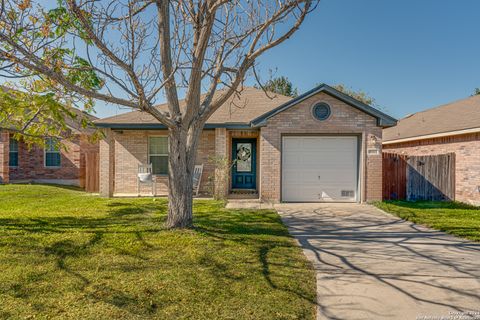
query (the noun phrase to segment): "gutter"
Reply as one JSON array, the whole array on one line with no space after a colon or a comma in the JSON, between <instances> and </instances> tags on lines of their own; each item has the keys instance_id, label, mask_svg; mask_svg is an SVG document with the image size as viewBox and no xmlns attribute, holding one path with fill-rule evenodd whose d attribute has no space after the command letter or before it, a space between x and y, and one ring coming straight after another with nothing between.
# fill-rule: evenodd
<instances>
[{"instance_id":1,"label":"gutter","mask_svg":"<svg viewBox=\"0 0 480 320\"><path fill-rule=\"evenodd\" d=\"M422 140L452 136L462 135L466 134L475 133L480 133L480 126L479 128L475 128L460 130L451 131L440 133L424 135L399 139L386 141L382 142L383 145L387 145L413 141Z\"/></svg>"},{"instance_id":2,"label":"gutter","mask_svg":"<svg viewBox=\"0 0 480 320\"><path fill-rule=\"evenodd\" d=\"M166 130L167 128L164 124L147 123L127 123L123 124L117 123L101 123L94 123L99 128L106 128L122 130ZM250 124L240 123L208 123L204 125L204 129L214 129L218 128L235 129L252 129L252 126Z\"/></svg>"}]
</instances>

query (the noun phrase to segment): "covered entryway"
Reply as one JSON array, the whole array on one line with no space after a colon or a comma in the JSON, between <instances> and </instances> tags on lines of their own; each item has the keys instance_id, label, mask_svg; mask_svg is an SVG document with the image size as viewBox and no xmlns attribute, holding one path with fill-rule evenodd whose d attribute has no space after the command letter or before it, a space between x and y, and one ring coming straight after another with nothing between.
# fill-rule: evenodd
<instances>
[{"instance_id":1,"label":"covered entryway","mask_svg":"<svg viewBox=\"0 0 480 320\"><path fill-rule=\"evenodd\" d=\"M359 200L358 183L358 136L284 136L282 143L282 201L289 202L355 202Z\"/></svg>"},{"instance_id":2,"label":"covered entryway","mask_svg":"<svg viewBox=\"0 0 480 320\"><path fill-rule=\"evenodd\" d=\"M232 139L232 157L233 161L232 174L232 189L243 189L256 190L256 139Z\"/></svg>"}]
</instances>

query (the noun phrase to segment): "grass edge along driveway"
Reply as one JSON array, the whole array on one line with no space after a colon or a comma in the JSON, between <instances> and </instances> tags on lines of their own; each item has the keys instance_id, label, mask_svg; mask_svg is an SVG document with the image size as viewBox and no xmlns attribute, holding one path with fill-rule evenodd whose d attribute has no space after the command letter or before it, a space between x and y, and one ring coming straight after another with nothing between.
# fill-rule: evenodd
<instances>
[{"instance_id":1,"label":"grass edge along driveway","mask_svg":"<svg viewBox=\"0 0 480 320\"><path fill-rule=\"evenodd\" d=\"M386 212L415 223L423 225L460 237L475 241L480 241L480 207L478 207L459 202L443 202L421 201L416 202L398 201L387 201L383 202L376 202L374 205Z\"/></svg>"},{"instance_id":2,"label":"grass edge along driveway","mask_svg":"<svg viewBox=\"0 0 480 320\"><path fill-rule=\"evenodd\" d=\"M291 237L274 210L227 210L220 201L195 201L194 230L167 230L163 228L167 206L165 199L138 198L132 199L104 199L70 188L40 185L0 185L0 192L0 302L0 318L119 319L315 319L315 277L313 269Z\"/></svg>"}]
</instances>

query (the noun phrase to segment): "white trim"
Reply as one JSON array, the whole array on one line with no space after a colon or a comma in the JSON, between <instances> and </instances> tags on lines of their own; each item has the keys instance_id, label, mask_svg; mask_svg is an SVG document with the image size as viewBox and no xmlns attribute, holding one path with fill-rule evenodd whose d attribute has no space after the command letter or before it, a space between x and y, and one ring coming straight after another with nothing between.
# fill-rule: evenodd
<instances>
[{"instance_id":1,"label":"white trim","mask_svg":"<svg viewBox=\"0 0 480 320\"><path fill-rule=\"evenodd\" d=\"M412 141L429 139L450 136L467 134L480 132L480 128L475 128L471 129L467 129L461 130L451 131L440 133L425 135L418 136L387 141L383 141L382 144L385 145L399 143L404 142L408 142Z\"/></svg>"}]
</instances>

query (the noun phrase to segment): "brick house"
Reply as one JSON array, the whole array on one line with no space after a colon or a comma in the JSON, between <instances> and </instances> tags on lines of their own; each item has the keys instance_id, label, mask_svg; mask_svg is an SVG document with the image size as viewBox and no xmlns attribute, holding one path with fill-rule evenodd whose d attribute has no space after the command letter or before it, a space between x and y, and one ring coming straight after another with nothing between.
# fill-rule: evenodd
<instances>
[{"instance_id":1,"label":"brick house","mask_svg":"<svg viewBox=\"0 0 480 320\"><path fill-rule=\"evenodd\" d=\"M23 183L27 182L44 183L49 183L79 186L83 188L85 183L86 157L86 153L98 153L99 149L99 144L90 142L88 138L95 130L91 128L83 128L77 121L68 119L67 122L68 132L65 132L65 139L61 141L62 148L58 148L54 140L50 138L46 139L46 147L34 146L28 148L27 144L20 140L16 140L11 132L4 130L0 130L0 183ZM87 117L92 121L98 118L85 114L81 110L73 109L77 113Z\"/></svg>"},{"instance_id":2,"label":"brick house","mask_svg":"<svg viewBox=\"0 0 480 320\"><path fill-rule=\"evenodd\" d=\"M204 165L200 190L204 193L211 193L212 185L223 194L250 193L265 201L310 201L361 202L382 199L382 129L396 124L396 120L381 112L323 84L293 99L276 94L267 95L261 90L253 88L244 88L239 96L233 97L212 115L205 125L195 163ZM104 129L107 137L100 142L100 193L104 196L136 194L138 165L152 163L158 195L166 195L168 190L168 150L167 129L147 113L134 111L113 117L97 120L96 125ZM211 160L212 156L228 160L232 165L226 184L220 185L220 179L215 177L215 165ZM150 186L140 188L141 195L151 193ZM163 104L158 108L167 108Z\"/></svg>"},{"instance_id":3,"label":"brick house","mask_svg":"<svg viewBox=\"0 0 480 320\"><path fill-rule=\"evenodd\" d=\"M432 155L451 153L455 153L455 200L476 204L480 204L480 96L478 95L413 114L401 119L396 126L384 129L383 134L383 148L385 152L401 154L409 156Z\"/></svg>"}]
</instances>

